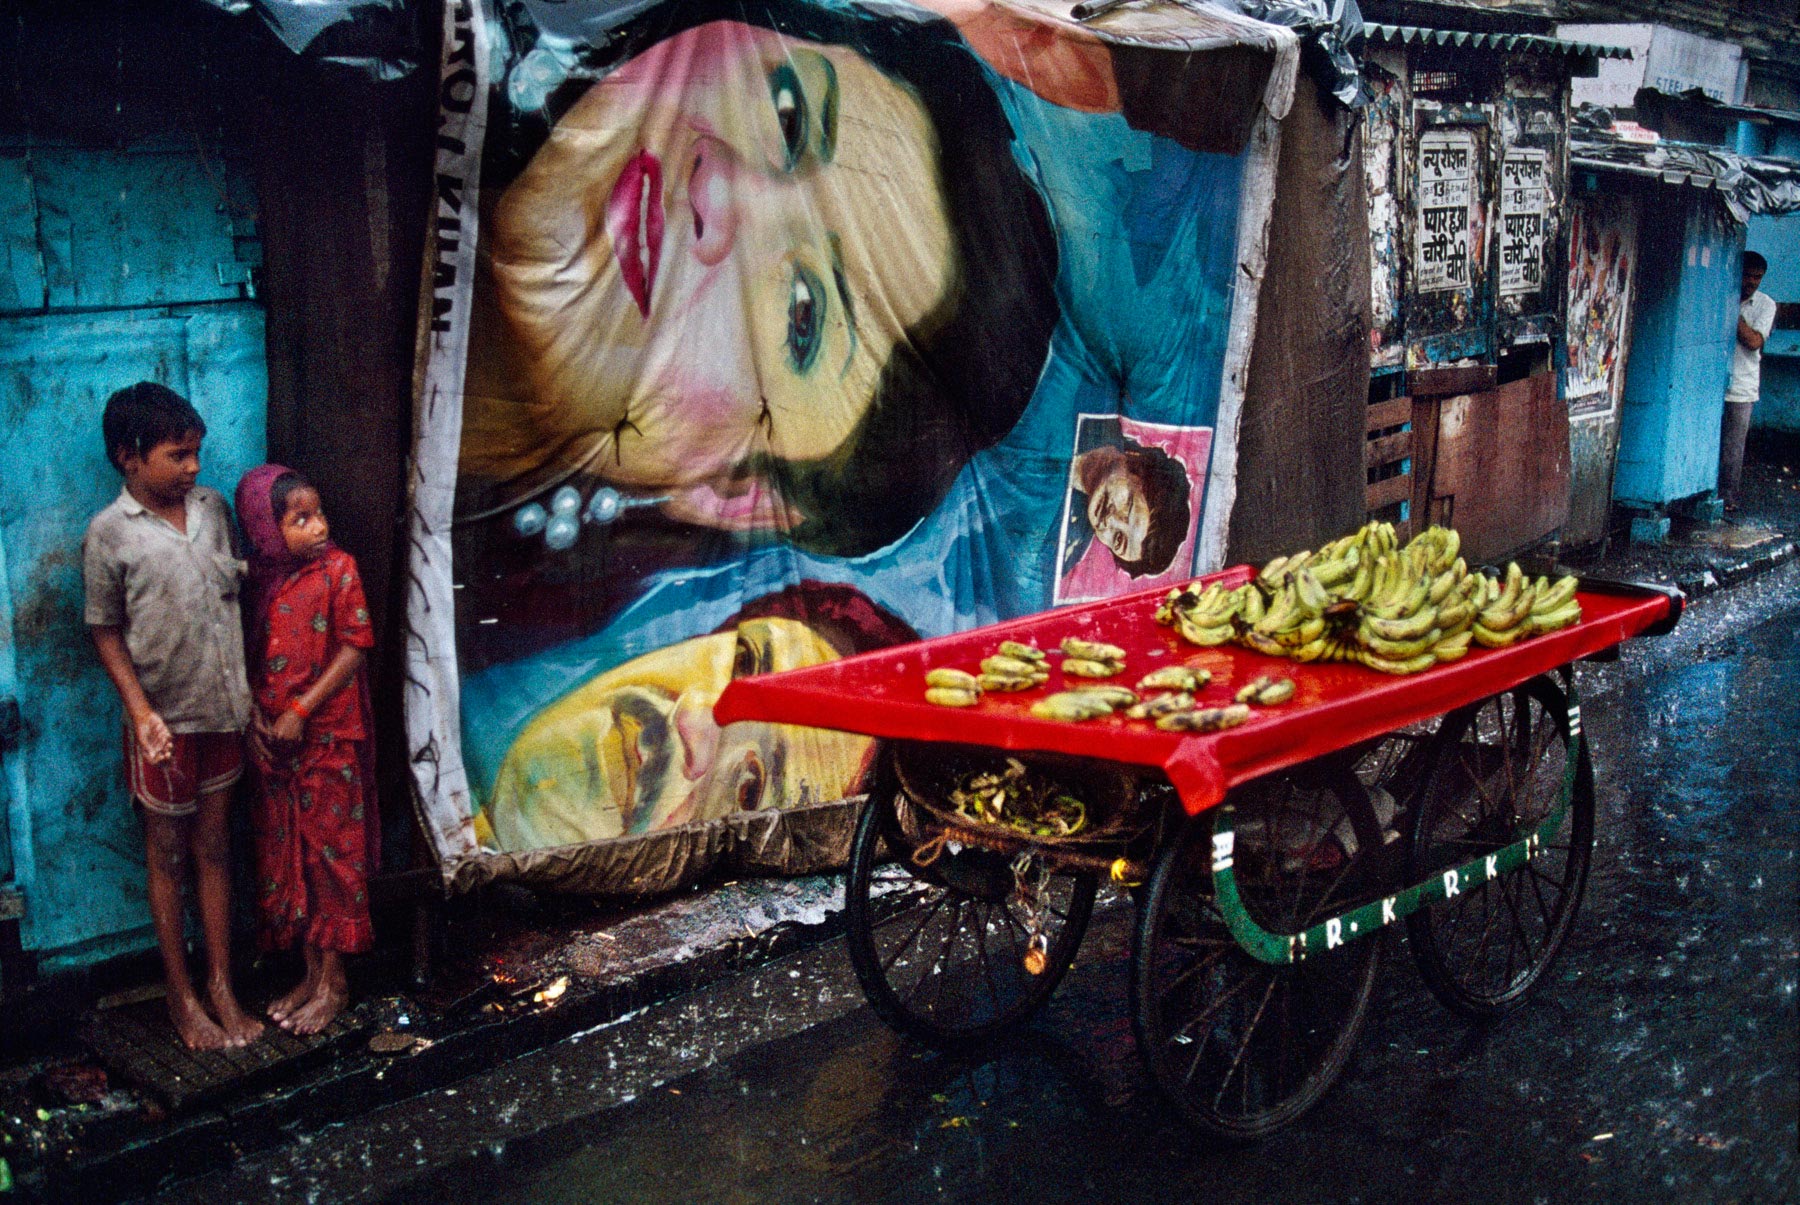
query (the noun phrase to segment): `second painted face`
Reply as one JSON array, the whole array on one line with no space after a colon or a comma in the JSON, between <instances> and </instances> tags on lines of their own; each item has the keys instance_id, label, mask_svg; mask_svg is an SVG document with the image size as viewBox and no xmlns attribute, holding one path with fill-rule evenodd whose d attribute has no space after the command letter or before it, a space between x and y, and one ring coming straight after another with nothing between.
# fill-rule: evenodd
<instances>
[{"instance_id":1,"label":"second painted face","mask_svg":"<svg viewBox=\"0 0 1800 1205\"><path fill-rule=\"evenodd\" d=\"M544 441L533 450L466 429L463 467L503 477L548 454L560 469L591 472L629 492L658 499L665 514L680 521L735 530L790 527L798 519L757 466L768 461L818 462L841 448L871 405L894 346L951 294L959 280L933 128L918 95L848 48L799 41L737 22L713 22L663 40L596 83L573 105L497 204L489 233L495 299L523 375L516 400Z\"/></svg>"},{"instance_id":2,"label":"second painted face","mask_svg":"<svg viewBox=\"0 0 1800 1205\"><path fill-rule=\"evenodd\" d=\"M318 492L310 487L302 487L294 490L288 495L286 509L281 519L280 530L289 554L303 559L313 559L322 554L329 537L329 528Z\"/></svg>"}]
</instances>

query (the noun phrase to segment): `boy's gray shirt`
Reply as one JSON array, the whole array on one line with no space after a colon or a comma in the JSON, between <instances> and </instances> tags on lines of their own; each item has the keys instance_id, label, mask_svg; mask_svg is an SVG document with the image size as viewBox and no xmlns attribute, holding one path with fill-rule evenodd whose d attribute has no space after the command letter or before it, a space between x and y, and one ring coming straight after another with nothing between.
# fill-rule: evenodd
<instances>
[{"instance_id":1,"label":"boy's gray shirt","mask_svg":"<svg viewBox=\"0 0 1800 1205\"><path fill-rule=\"evenodd\" d=\"M216 490L196 485L186 497L186 535L147 509L126 490L91 520L83 540L86 624L121 628L137 676L150 703L174 733L241 731L249 722L251 699L245 665L239 594L245 566L234 554L230 512L224 499Z\"/></svg>"}]
</instances>

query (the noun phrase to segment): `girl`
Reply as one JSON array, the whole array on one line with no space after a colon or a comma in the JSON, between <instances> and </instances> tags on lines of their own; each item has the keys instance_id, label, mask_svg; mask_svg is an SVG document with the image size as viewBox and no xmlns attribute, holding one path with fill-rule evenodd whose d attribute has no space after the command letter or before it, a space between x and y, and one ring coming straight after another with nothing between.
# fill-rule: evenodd
<instances>
[{"instance_id":1,"label":"girl","mask_svg":"<svg viewBox=\"0 0 1800 1205\"><path fill-rule=\"evenodd\" d=\"M364 656L374 639L354 558L332 544L318 491L297 473L278 465L264 465L246 474L237 488L237 507L250 547L249 605L251 652L248 658L257 707L250 742L262 779L254 820L262 948L303 946L306 971L300 984L269 1006L270 1018L300 1035L319 1032L345 1007L348 993L342 955L368 950L373 938L367 899L367 872L379 853Z\"/></svg>"}]
</instances>

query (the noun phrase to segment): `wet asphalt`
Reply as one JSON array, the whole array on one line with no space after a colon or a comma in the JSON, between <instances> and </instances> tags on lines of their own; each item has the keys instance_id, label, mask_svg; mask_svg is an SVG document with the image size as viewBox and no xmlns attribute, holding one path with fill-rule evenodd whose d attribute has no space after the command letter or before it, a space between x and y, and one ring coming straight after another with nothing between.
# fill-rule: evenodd
<instances>
[{"instance_id":1,"label":"wet asphalt","mask_svg":"<svg viewBox=\"0 0 1800 1205\"><path fill-rule=\"evenodd\" d=\"M863 1005L840 940L634 1015L445 1089L294 1140L159 1195L163 1201L632 1202L1126 1201L1773 1202L1800 1200L1795 1167L1800 1095L1800 915L1800 656L1800 561L1696 602L1674 635L1631 645L1620 663L1582 666L1578 680L1598 778L1598 840L1586 903L1563 957L1529 1004L1487 1027L1452 1017L1426 993L1398 932L1388 934L1376 1009L1345 1079L1314 1111L1271 1140L1236 1149L1209 1148L1175 1122L1140 1069L1125 1004L1131 904L1117 897L1098 911L1074 972L1026 1031L974 1059L948 1057L893 1036Z\"/></svg>"}]
</instances>

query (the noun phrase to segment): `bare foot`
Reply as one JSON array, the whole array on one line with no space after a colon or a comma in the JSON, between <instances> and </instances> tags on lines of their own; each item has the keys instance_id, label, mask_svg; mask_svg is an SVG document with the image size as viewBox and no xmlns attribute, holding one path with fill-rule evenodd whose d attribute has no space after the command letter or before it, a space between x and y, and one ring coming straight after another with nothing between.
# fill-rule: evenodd
<instances>
[{"instance_id":1,"label":"bare foot","mask_svg":"<svg viewBox=\"0 0 1800 1205\"><path fill-rule=\"evenodd\" d=\"M348 997L347 979L341 955L333 950L316 950L317 963L313 962L314 948L308 947L309 965L317 965L316 987L311 999L280 1022L284 1027L299 1035L316 1034L326 1027L345 1007Z\"/></svg>"},{"instance_id":2,"label":"bare foot","mask_svg":"<svg viewBox=\"0 0 1800 1205\"><path fill-rule=\"evenodd\" d=\"M179 997L171 994L166 1001L169 1018L185 1046L191 1050L214 1050L224 1048L228 1042L227 1035L205 1011L196 997L191 994Z\"/></svg>"},{"instance_id":3,"label":"bare foot","mask_svg":"<svg viewBox=\"0 0 1800 1205\"><path fill-rule=\"evenodd\" d=\"M261 1036L264 1026L241 1008L228 982L215 981L208 984L208 993L213 1007L213 1011L224 1034L227 1046L243 1047Z\"/></svg>"},{"instance_id":4,"label":"bare foot","mask_svg":"<svg viewBox=\"0 0 1800 1205\"><path fill-rule=\"evenodd\" d=\"M318 1033L328 1026L343 1009L347 1002L347 987L341 982L335 985L322 980L316 993L301 1007L282 1022L283 1027L299 1035L310 1035Z\"/></svg>"},{"instance_id":5,"label":"bare foot","mask_svg":"<svg viewBox=\"0 0 1800 1205\"><path fill-rule=\"evenodd\" d=\"M289 1015L301 1007L317 992L322 970L322 950L307 942L302 948L305 970L302 980L289 992L270 1005L267 1011L269 1016L278 1023L283 1023Z\"/></svg>"},{"instance_id":6,"label":"bare foot","mask_svg":"<svg viewBox=\"0 0 1800 1205\"><path fill-rule=\"evenodd\" d=\"M317 989L316 977L309 973L290 991L269 1004L266 1011L270 1018L279 1023L284 1021L287 1017L306 1003L315 993Z\"/></svg>"}]
</instances>

